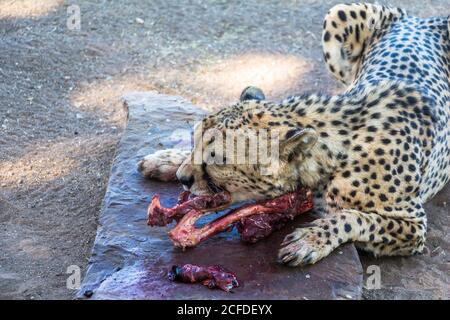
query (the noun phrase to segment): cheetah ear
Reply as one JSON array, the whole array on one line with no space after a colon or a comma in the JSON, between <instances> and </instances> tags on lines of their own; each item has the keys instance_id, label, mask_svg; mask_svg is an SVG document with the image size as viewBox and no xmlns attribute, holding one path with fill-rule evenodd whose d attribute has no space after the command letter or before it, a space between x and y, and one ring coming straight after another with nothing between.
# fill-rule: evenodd
<instances>
[{"instance_id":1,"label":"cheetah ear","mask_svg":"<svg viewBox=\"0 0 450 320\"><path fill-rule=\"evenodd\" d=\"M314 129L310 128L303 129L292 129L286 132L285 136L285 140L281 141L280 145L280 149L281 155L288 159L291 154L302 152L305 152L309 150L314 146L317 141L318 137L317 133Z\"/></svg>"}]
</instances>

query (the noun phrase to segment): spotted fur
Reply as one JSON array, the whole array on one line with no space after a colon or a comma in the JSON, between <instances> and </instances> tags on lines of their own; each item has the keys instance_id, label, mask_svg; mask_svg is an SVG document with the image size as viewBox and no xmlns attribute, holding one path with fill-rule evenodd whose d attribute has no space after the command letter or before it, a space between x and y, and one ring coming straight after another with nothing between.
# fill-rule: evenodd
<instances>
[{"instance_id":1,"label":"spotted fur","mask_svg":"<svg viewBox=\"0 0 450 320\"><path fill-rule=\"evenodd\" d=\"M323 35L323 48L327 67L340 81L348 85L348 89L341 95L308 94L291 98L279 103L253 100L240 102L203 119L203 129L278 129L282 138L280 149L281 164L277 173L271 176L261 175L259 165L195 165L191 163L193 153L183 162L177 173L191 191L198 194L212 193L211 185L230 191L234 201L269 198L281 195L302 185L315 190L316 206L326 214L308 227L298 229L284 240L278 258L280 262L293 266L315 263L326 256L342 243L355 242L358 247L379 256L416 254L423 250L426 236L427 220L423 204L436 194L450 179L450 47L448 18L421 19L407 15L403 10L370 4L352 4L334 6L325 17ZM203 147L208 153L207 140ZM208 157L223 156L209 153Z\"/></svg>"}]
</instances>

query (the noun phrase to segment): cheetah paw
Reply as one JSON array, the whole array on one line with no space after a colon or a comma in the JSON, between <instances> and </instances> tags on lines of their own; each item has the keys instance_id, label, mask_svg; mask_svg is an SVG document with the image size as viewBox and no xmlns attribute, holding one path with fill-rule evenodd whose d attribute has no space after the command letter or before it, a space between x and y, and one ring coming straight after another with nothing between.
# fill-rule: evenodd
<instances>
[{"instance_id":1,"label":"cheetah paw","mask_svg":"<svg viewBox=\"0 0 450 320\"><path fill-rule=\"evenodd\" d=\"M292 267L313 264L325 257L332 251L331 245L326 244L322 238L324 235L324 230L318 227L313 227L309 228L303 228L297 229L292 233L286 236L282 244L278 254L278 262Z\"/></svg>"},{"instance_id":2,"label":"cheetah paw","mask_svg":"<svg viewBox=\"0 0 450 320\"><path fill-rule=\"evenodd\" d=\"M160 150L143 158L138 164L137 167L138 170L144 177L164 181L177 181L176 173L181 163L185 160L189 153L188 151L179 150L173 149L168 149L164 150Z\"/></svg>"}]
</instances>

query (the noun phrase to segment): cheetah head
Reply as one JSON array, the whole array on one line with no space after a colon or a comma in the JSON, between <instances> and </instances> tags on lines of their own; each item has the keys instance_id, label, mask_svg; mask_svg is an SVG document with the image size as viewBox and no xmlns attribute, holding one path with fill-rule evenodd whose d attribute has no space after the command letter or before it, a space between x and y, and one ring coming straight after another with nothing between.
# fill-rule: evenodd
<instances>
[{"instance_id":1,"label":"cheetah head","mask_svg":"<svg viewBox=\"0 0 450 320\"><path fill-rule=\"evenodd\" d=\"M295 190L299 185L308 185L308 179L301 178L303 170L308 170L310 175L314 173L315 167L308 164L308 158L317 140L317 135L314 129L296 127L286 123L292 120L289 116L281 115L277 110L277 104L264 101L250 100L240 102L208 116L199 123L194 129L194 147L189 157L182 163L177 172L177 177L185 189L196 195L209 195L222 191L227 191L231 194L232 203L249 200L261 200L273 198Z\"/></svg>"}]
</instances>

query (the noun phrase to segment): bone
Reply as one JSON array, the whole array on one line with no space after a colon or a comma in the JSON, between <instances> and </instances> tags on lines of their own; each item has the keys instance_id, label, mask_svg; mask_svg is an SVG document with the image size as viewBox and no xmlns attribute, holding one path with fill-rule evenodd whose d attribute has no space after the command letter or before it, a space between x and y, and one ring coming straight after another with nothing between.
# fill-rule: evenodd
<instances>
[{"instance_id":1,"label":"bone","mask_svg":"<svg viewBox=\"0 0 450 320\"><path fill-rule=\"evenodd\" d=\"M176 227L169 232L169 236L175 246L183 248L192 247L197 245L201 242L219 233L227 230L237 222L241 222L241 237L251 242L255 242L269 235L275 230L279 228L299 214L306 212L312 208L312 197L310 192L304 189L301 189L276 198L254 204L248 204L233 210L221 217L207 224L201 228L195 228L195 223L204 213L193 208L182 217ZM248 220L247 218L252 216L263 217L259 219ZM245 233L247 229L248 234Z\"/></svg>"},{"instance_id":2,"label":"bone","mask_svg":"<svg viewBox=\"0 0 450 320\"><path fill-rule=\"evenodd\" d=\"M148 219L147 224L151 226L165 226L171 223L173 220L178 221L189 212L192 210L198 210L201 212L207 210L213 210L229 204L231 200L229 193L224 192L209 196L199 196L189 200L189 192L184 192L180 194L178 202L176 206L172 208L166 208L161 206L160 201L160 196L158 195L153 196L152 201L148 209Z\"/></svg>"}]
</instances>

